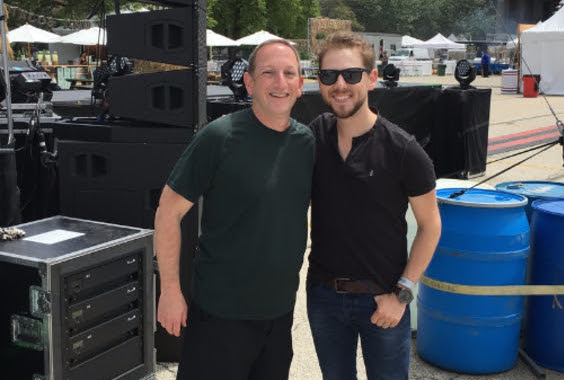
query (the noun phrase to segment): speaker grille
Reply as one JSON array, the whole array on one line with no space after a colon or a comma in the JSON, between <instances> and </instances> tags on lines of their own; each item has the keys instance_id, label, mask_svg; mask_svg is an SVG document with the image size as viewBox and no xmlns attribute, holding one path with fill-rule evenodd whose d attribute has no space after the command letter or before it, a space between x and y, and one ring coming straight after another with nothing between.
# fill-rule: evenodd
<instances>
[{"instance_id":1,"label":"speaker grille","mask_svg":"<svg viewBox=\"0 0 564 380\"><path fill-rule=\"evenodd\" d=\"M206 107L205 103L206 97L200 90L201 70L175 70L171 71L110 77L109 82L108 101L110 105L110 112L115 116L136 120L140 120L191 128L195 129L206 122Z\"/></svg>"},{"instance_id":2,"label":"speaker grille","mask_svg":"<svg viewBox=\"0 0 564 380\"><path fill-rule=\"evenodd\" d=\"M107 50L110 55L118 55L152 61L187 66L195 66L206 65L206 12L198 6L182 7L156 11L107 16L107 25L108 35ZM131 36L142 36L142 38L131 38Z\"/></svg>"}]
</instances>

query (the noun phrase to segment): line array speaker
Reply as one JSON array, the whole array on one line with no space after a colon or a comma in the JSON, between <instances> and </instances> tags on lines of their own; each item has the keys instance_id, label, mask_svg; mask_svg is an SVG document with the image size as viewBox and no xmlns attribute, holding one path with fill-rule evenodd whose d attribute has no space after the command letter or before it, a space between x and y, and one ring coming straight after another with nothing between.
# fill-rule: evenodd
<instances>
[{"instance_id":1,"label":"line array speaker","mask_svg":"<svg viewBox=\"0 0 564 380\"><path fill-rule=\"evenodd\" d=\"M206 108L206 84L207 76L206 67L202 66L196 70L180 70L110 77L109 82L108 100L112 114L119 117L173 125L196 129L207 121Z\"/></svg>"},{"instance_id":2,"label":"line array speaker","mask_svg":"<svg viewBox=\"0 0 564 380\"><path fill-rule=\"evenodd\" d=\"M108 37L107 48L108 53L151 61L187 66L207 67L206 56L206 10L198 5L155 11L107 16L106 20Z\"/></svg>"}]
</instances>

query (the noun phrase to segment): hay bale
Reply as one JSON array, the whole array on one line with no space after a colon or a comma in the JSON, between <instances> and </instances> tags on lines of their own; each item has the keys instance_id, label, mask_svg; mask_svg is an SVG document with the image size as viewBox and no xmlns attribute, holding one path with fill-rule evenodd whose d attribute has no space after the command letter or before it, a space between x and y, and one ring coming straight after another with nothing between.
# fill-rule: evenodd
<instances>
[{"instance_id":1,"label":"hay bale","mask_svg":"<svg viewBox=\"0 0 564 380\"><path fill-rule=\"evenodd\" d=\"M310 26L310 38L311 50L312 54L317 55L321 46L322 46L324 40L331 34L338 31L352 31L352 23L350 20L346 20L322 18L311 19Z\"/></svg>"},{"instance_id":2,"label":"hay bale","mask_svg":"<svg viewBox=\"0 0 564 380\"><path fill-rule=\"evenodd\" d=\"M134 65L134 74L149 73L167 71L187 69L190 67L184 66L176 65L157 62L137 59L133 59Z\"/></svg>"},{"instance_id":3,"label":"hay bale","mask_svg":"<svg viewBox=\"0 0 564 380\"><path fill-rule=\"evenodd\" d=\"M6 36L9 31L7 24L8 24L9 13L6 4L4 4L5 24L5 28ZM12 48L10 44L8 39L7 49L8 57L9 60L14 60L14 53ZM2 49L2 41L0 38L0 49ZM2 52L2 50L0 50L0 55Z\"/></svg>"}]
</instances>

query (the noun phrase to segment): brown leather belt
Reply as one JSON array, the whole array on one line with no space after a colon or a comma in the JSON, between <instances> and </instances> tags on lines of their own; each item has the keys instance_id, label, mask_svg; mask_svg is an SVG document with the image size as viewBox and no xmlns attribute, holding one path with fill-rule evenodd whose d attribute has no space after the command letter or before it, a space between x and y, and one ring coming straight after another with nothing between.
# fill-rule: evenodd
<instances>
[{"instance_id":1,"label":"brown leather belt","mask_svg":"<svg viewBox=\"0 0 564 380\"><path fill-rule=\"evenodd\" d=\"M388 293L390 292L382 286L374 281L369 279L355 280L348 278L335 278L329 281L325 281L323 284L330 287L338 293L347 294L371 294L376 295Z\"/></svg>"}]
</instances>

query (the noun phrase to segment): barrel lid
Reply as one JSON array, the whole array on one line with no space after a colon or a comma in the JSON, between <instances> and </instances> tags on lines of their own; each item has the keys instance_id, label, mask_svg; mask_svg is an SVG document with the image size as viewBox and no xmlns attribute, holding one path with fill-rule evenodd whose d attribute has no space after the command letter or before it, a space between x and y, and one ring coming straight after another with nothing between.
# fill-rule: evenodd
<instances>
[{"instance_id":1,"label":"barrel lid","mask_svg":"<svg viewBox=\"0 0 564 380\"><path fill-rule=\"evenodd\" d=\"M539 198L564 198L564 183L544 181L513 181L511 182L506 182L496 185L496 189L502 191L506 191L511 193Z\"/></svg>"},{"instance_id":2,"label":"barrel lid","mask_svg":"<svg viewBox=\"0 0 564 380\"><path fill-rule=\"evenodd\" d=\"M533 209L553 214L560 215L564 215L564 199L540 199L534 201L531 206Z\"/></svg>"},{"instance_id":3,"label":"barrel lid","mask_svg":"<svg viewBox=\"0 0 564 380\"><path fill-rule=\"evenodd\" d=\"M516 194L507 193L499 191L486 189L480 189L474 188L467 191L463 194L454 198L450 198L451 195L467 189L461 188L444 188L436 191L437 197L439 203L451 204L469 207L496 208L509 208L518 207L526 205L528 201L526 197Z\"/></svg>"}]
</instances>

